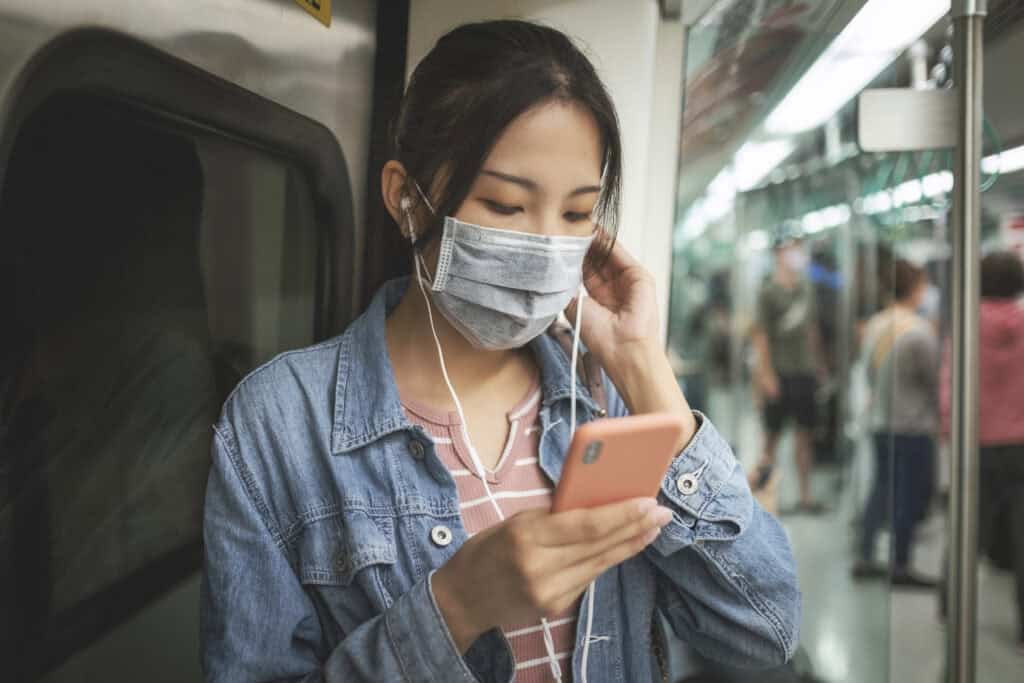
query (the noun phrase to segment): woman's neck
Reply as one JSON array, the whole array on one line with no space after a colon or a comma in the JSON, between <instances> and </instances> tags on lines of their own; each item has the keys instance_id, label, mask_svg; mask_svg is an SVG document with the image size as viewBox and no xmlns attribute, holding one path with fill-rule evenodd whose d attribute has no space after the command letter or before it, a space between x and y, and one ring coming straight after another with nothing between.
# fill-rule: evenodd
<instances>
[{"instance_id":1,"label":"woman's neck","mask_svg":"<svg viewBox=\"0 0 1024 683\"><path fill-rule=\"evenodd\" d=\"M386 320L385 340L400 393L437 407L453 409L454 405L444 379L423 295L413 276L402 299ZM532 378L536 373L535 361L527 348L496 351L483 350L475 347L453 327L434 305L432 311L434 327L443 352L445 364L449 378L464 405L475 395L505 390L514 391L521 386L524 377Z\"/></svg>"}]
</instances>

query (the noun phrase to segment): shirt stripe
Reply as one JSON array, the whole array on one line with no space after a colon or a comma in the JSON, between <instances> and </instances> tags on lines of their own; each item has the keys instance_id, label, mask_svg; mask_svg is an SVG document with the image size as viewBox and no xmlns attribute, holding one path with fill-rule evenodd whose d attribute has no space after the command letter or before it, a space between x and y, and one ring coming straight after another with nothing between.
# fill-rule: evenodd
<instances>
[{"instance_id":1,"label":"shirt stripe","mask_svg":"<svg viewBox=\"0 0 1024 683\"><path fill-rule=\"evenodd\" d=\"M549 659L546 655L543 657L537 658L518 663L516 666L516 670L520 670L534 667L543 664L547 666ZM561 660L568 657L573 653L570 651L556 653L555 658L557 660Z\"/></svg>"},{"instance_id":2,"label":"shirt stripe","mask_svg":"<svg viewBox=\"0 0 1024 683\"><path fill-rule=\"evenodd\" d=\"M551 496L551 489L535 489L524 491L508 491L493 493L492 496L496 500L515 498L525 498L537 496ZM460 503L460 509L464 509L471 508L484 503L490 502L491 497L485 496L468 501Z\"/></svg>"},{"instance_id":3,"label":"shirt stripe","mask_svg":"<svg viewBox=\"0 0 1024 683\"><path fill-rule=\"evenodd\" d=\"M538 625L506 632L505 635L508 638L514 638L520 636L542 631L544 626ZM574 616L552 621L549 620L548 624L549 628L553 628L576 621L576 617Z\"/></svg>"}]
</instances>

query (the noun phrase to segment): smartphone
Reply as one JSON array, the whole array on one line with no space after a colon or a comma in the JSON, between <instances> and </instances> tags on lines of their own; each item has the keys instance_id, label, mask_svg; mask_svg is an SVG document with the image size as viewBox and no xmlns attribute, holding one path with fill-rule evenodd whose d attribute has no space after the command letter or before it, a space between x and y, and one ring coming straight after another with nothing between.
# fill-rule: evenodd
<instances>
[{"instance_id":1,"label":"smartphone","mask_svg":"<svg viewBox=\"0 0 1024 683\"><path fill-rule=\"evenodd\" d=\"M675 450L684 430L683 418L667 412L625 417L599 419L577 427L553 499L552 512L593 507L637 497L655 497L667 470L676 454Z\"/></svg>"}]
</instances>

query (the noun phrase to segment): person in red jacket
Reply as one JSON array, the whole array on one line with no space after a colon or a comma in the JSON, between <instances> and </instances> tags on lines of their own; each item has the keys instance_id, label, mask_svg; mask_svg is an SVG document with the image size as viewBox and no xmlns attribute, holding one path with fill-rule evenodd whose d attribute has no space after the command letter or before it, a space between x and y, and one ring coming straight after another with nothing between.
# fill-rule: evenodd
<instances>
[{"instance_id":1,"label":"person in red jacket","mask_svg":"<svg viewBox=\"0 0 1024 683\"><path fill-rule=\"evenodd\" d=\"M1024 265L1018 256L1010 252L995 252L983 258L981 272L979 398L980 493L979 500L979 551L991 553L995 544L1011 544L1013 549L1002 548L1003 554L1011 556L1015 575L1018 611L1018 648L1024 655L1024 299ZM948 434L951 385L949 356L947 352L942 374L941 401L944 433Z\"/></svg>"}]
</instances>

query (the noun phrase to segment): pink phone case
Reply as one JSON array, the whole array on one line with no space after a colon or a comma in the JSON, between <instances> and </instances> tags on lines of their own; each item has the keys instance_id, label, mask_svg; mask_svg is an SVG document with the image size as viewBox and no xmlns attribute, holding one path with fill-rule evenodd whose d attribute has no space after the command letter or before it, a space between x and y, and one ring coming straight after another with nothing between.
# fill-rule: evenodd
<instances>
[{"instance_id":1,"label":"pink phone case","mask_svg":"<svg viewBox=\"0 0 1024 683\"><path fill-rule=\"evenodd\" d=\"M552 511L557 512L578 508L588 508L636 497L654 497L671 462L676 454L675 450L684 428L682 418L673 414L661 413L626 417L601 419L581 425L576 431L553 498Z\"/></svg>"}]
</instances>

